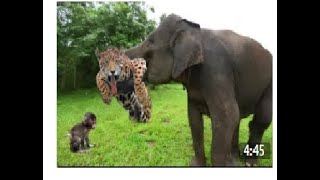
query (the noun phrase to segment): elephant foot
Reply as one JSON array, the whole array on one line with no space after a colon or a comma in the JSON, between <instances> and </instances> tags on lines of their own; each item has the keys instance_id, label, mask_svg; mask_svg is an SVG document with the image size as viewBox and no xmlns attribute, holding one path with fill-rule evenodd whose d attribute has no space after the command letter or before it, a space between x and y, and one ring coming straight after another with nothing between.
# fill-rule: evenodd
<instances>
[{"instance_id":1,"label":"elephant foot","mask_svg":"<svg viewBox=\"0 0 320 180\"><path fill-rule=\"evenodd\" d=\"M241 167L241 165L240 161L233 159L235 160L231 160L224 162L226 163L220 163L218 164L213 162L213 166L220 167Z\"/></svg>"},{"instance_id":2,"label":"elephant foot","mask_svg":"<svg viewBox=\"0 0 320 180\"><path fill-rule=\"evenodd\" d=\"M206 166L206 160L204 159L200 160L200 158L198 158L194 157L191 161L190 166Z\"/></svg>"},{"instance_id":3,"label":"elephant foot","mask_svg":"<svg viewBox=\"0 0 320 180\"><path fill-rule=\"evenodd\" d=\"M235 152L231 154L231 157L230 155L228 162L227 160L226 166L231 167L237 167L241 166L240 160L239 151L235 151Z\"/></svg>"},{"instance_id":4,"label":"elephant foot","mask_svg":"<svg viewBox=\"0 0 320 180\"><path fill-rule=\"evenodd\" d=\"M233 153L235 154L228 155L226 160L219 163L217 161L215 164L213 158L212 161L213 166L220 167L241 167L240 159L238 153Z\"/></svg>"},{"instance_id":5,"label":"elephant foot","mask_svg":"<svg viewBox=\"0 0 320 180\"><path fill-rule=\"evenodd\" d=\"M256 167L259 166L255 163L256 164L250 164L249 162L245 162L245 166L248 167Z\"/></svg>"},{"instance_id":6,"label":"elephant foot","mask_svg":"<svg viewBox=\"0 0 320 180\"><path fill-rule=\"evenodd\" d=\"M246 158L248 159L245 159L245 166L248 167L257 167L258 166L257 163L257 159L250 158Z\"/></svg>"},{"instance_id":7,"label":"elephant foot","mask_svg":"<svg viewBox=\"0 0 320 180\"><path fill-rule=\"evenodd\" d=\"M226 166L229 167L240 167L241 165L240 161L238 160L240 159L234 158L230 159L232 160L227 161Z\"/></svg>"}]
</instances>

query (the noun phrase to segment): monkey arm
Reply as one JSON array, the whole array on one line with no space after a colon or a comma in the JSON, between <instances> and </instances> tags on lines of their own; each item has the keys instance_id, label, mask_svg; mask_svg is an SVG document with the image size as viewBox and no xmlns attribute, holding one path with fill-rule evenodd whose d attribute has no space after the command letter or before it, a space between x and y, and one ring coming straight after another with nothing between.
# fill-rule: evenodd
<instances>
[{"instance_id":1,"label":"monkey arm","mask_svg":"<svg viewBox=\"0 0 320 180\"><path fill-rule=\"evenodd\" d=\"M86 147L94 147L92 146L94 145L90 144L90 141L89 136L87 136L85 137Z\"/></svg>"},{"instance_id":2,"label":"monkey arm","mask_svg":"<svg viewBox=\"0 0 320 180\"><path fill-rule=\"evenodd\" d=\"M96 76L96 83L98 88L100 92L101 97L104 103L106 104L110 104L112 99L112 97L110 87L107 83L107 81L105 77L101 71L99 71Z\"/></svg>"}]
</instances>

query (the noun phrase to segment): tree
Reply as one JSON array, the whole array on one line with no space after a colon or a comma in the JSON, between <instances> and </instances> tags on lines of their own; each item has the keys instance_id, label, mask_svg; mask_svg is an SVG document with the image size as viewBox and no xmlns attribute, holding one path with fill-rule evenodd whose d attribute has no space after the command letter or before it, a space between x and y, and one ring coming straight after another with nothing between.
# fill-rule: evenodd
<instances>
[{"instance_id":1,"label":"tree","mask_svg":"<svg viewBox=\"0 0 320 180\"><path fill-rule=\"evenodd\" d=\"M91 87L95 86L95 76L98 70L98 63L94 53L96 47L103 49L110 46L125 48L130 48L144 40L147 34L155 29L155 21L147 19L147 8L144 2L57 2L57 64L58 88L63 90L68 89Z\"/></svg>"}]
</instances>

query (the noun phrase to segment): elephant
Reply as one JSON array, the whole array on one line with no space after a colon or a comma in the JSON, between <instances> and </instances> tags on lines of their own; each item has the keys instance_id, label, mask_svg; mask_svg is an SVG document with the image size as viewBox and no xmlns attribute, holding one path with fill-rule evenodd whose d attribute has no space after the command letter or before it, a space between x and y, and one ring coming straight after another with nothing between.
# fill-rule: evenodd
<instances>
[{"instance_id":1,"label":"elephant","mask_svg":"<svg viewBox=\"0 0 320 180\"><path fill-rule=\"evenodd\" d=\"M211 165L216 166L240 166L239 131L240 120L253 113L253 118L249 123L249 136L248 145L252 145L261 143L264 132L272 122L272 54L258 42L250 37L241 35L231 30L214 30L203 28L198 24L183 18L175 14L169 14L156 29L149 34L143 42L132 48L125 50L125 54L131 58L144 58L147 63L146 79L152 84L165 84L172 80L182 83L187 91L187 105L189 125L191 130L194 153L190 166L207 166L204 148L204 135L203 115L207 115L211 121L212 134L211 149ZM257 158L245 158L245 165L250 166L257 165Z\"/></svg>"}]
</instances>

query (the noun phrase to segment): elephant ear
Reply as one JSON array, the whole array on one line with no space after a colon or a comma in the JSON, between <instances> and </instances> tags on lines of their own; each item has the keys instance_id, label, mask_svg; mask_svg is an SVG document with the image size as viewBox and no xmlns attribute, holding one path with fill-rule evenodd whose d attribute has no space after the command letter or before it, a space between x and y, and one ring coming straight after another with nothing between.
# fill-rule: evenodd
<instances>
[{"instance_id":1,"label":"elephant ear","mask_svg":"<svg viewBox=\"0 0 320 180\"><path fill-rule=\"evenodd\" d=\"M170 40L170 47L172 50L174 59L172 73L172 78L177 78L183 71L192 66L203 62L203 53L201 41L201 32L200 25L183 19L178 21L176 25L176 30L173 34Z\"/></svg>"}]
</instances>

